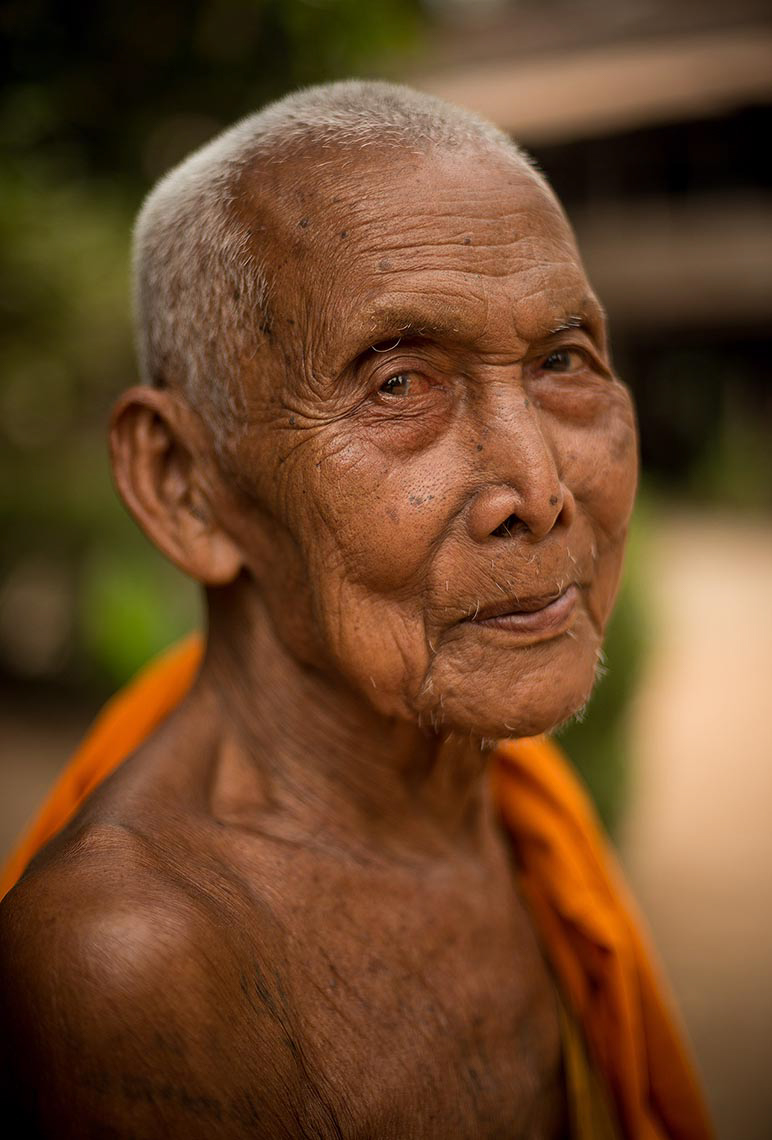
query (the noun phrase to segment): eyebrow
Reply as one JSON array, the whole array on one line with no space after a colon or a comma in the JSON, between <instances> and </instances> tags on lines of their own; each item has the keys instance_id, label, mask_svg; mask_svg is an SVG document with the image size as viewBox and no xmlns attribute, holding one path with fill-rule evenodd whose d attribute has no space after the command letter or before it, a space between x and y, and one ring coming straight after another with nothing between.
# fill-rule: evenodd
<instances>
[{"instance_id":1,"label":"eyebrow","mask_svg":"<svg viewBox=\"0 0 772 1140\"><path fill-rule=\"evenodd\" d=\"M461 318L446 320L439 314L421 313L410 307L385 307L373 315L372 327L357 338L357 345L348 355L348 363L361 362L372 351L387 351L377 346L397 347L399 342L421 340L454 340L458 342L469 341L476 333L470 328L464 328ZM585 330L592 339L602 342L605 316L603 308L593 295L588 295L573 311L554 313L536 339L543 340L574 328Z\"/></svg>"},{"instance_id":2,"label":"eyebrow","mask_svg":"<svg viewBox=\"0 0 772 1140\"><path fill-rule=\"evenodd\" d=\"M556 335L562 332L567 331L573 328L583 328L586 324L586 317L573 314L564 318L556 325L550 329L548 335Z\"/></svg>"},{"instance_id":3,"label":"eyebrow","mask_svg":"<svg viewBox=\"0 0 772 1140\"><path fill-rule=\"evenodd\" d=\"M458 324L430 319L421 320L415 313L410 314L399 312L382 312L370 330L358 339L358 345L349 356L350 363L362 362L371 352L384 352L390 349L395 349L403 342L427 341L449 339L464 340L464 332Z\"/></svg>"},{"instance_id":4,"label":"eyebrow","mask_svg":"<svg viewBox=\"0 0 772 1140\"><path fill-rule=\"evenodd\" d=\"M367 344L363 343L363 350L391 341L421 338L463 338L465 332L458 323L430 318L422 319L415 314L383 313L367 337Z\"/></svg>"}]
</instances>

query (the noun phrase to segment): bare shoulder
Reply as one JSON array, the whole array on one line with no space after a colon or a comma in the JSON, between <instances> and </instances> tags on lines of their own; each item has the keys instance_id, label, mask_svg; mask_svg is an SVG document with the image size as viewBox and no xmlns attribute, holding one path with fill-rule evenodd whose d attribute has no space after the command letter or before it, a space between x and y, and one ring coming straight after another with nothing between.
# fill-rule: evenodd
<instances>
[{"instance_id":1,"label":"bare shoulder","mask_svg":"<svg viewBox=\"0 0 772 1140\"><path fill-rule=\"evenodd\" d=\"M284 1135L274 1114L277 1089L283 1087L282 1056L288 1052L273 1010L268 977L277 951L269 929L262 938L259 921L248 928L222 900L221 893L173 871L144 842L118 828L95 828L70 847L37 865L0 905L0 1019L6 1027L3 1046L11 1093L24 1124L18 1135L65 1138L106 1134L118 1138L184 1133L190 1136Z\"/></svg>"},{"instance_id":2,"label":"bare shoulder","mask_svg":"<svg viewBox=\"0 0 772 1140\"><path fill-rule=\"evenodd\" d=\"M55 979L59 986L63 980L89 985L151 986L166 958L174 955L180 969L195 970L197 946L203 953L214 934L216 910L203 891L196 894L182 877L175 879L143 840L122 827L108 825L84 828L71 841L55 842L53 852L45 851L0 906L0 951L15 965L38 973L41 981L55 968L66 971ZM69 959L81 966L88 960L88 971L76 973L66 968Z\"/></svg>"}]
</instances>

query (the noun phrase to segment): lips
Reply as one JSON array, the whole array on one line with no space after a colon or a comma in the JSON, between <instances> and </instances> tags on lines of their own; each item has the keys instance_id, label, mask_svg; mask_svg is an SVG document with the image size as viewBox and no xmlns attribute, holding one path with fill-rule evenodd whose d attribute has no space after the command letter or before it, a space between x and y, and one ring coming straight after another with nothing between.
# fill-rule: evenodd
<instances>
[{"instance_id":1,"label":"lips","mask_svg":"<svg viewBox=\"0 0 772 1140\"><path fill-rule=\"evenodd\" d=\"M565 631L572 623L579 599L579 589L574 583L559 592L554 590L549 594L518 598L502 599L486 606L480 606L479 610L467 619L477 626L507 630L514 633L558 634Z\"/></svg>"},{"instance_id":2,"label":"lips","mask_svg":"<svg viewBox=\"0 0 772 1140\"><path fill-rule=\"evenodd\" d=\"M471 620L480 621L505 615L521 613L533 613L543 609L553 603L566 592L566 588L553 590L549 593L526 598L513 595L509 598L500 600L484 606L480 606L471 617Z\"/></svg>"}]
</instances>

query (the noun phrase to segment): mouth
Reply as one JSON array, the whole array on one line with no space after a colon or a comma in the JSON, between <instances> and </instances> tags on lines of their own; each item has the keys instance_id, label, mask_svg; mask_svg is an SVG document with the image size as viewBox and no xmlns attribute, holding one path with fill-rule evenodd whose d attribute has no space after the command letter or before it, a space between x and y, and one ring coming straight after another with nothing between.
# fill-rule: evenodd
<instances>
[{"instance_id":1,"label":"mouth","mask_svg":"<svg viewBox=\"0 0 772 1140\"><path fill-rule=\"evenodd\" d=\"M505 599L487 606L481 606L475 614L466 619L470 623L483 628L496 629L513 633L539 635L539 640L560 635L569 629L574 619L579 601L579 590L576 584L571 584L556 596L555 593L527 598L515 598Z\"/></svg>"}]
</instances>

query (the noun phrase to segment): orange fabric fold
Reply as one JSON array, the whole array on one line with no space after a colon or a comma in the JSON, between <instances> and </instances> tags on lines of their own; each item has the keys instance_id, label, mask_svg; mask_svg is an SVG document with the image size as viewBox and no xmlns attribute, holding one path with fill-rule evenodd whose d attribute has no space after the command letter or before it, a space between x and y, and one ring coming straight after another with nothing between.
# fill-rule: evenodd
<instances>
[{"instance_id":1,"label":"orange fabric fold","mask_svg":"<svg viewBox=\"0 0 772 1140\"><path fill-rule=\"evenodd\" d=\"M567 1001L583 1030L591 1056L612 1093L623 1135L631 1140L710 1140L713 1134L694 1072L664 987L607 844L588 801L558 748L545 737L502 744L495 753L492 769L493 788L503 820L511 834L524 895L549 962ZM10 890L39 849L66 825L92 790L137 748L188 692L201 662L201 637L194 636L152 663L105 707L0 875L0 898Z\"/></svg>"},{"instance_id":2,"label":"orange fabric fold","mask_svg":"<svg viewBox=\"0 0 772 1140\"><path fill-rule=\"evenodd\" d=\"M91 791L128 757L183 698L191 686L201 662L203 645L200 636L193 635L148 665L122 690L105 705L72 759L53 786L39 812L4 865L0 874L0 900L12 888L36 853L69 822Z\"/></svg>"},{"instance_id":3,"label":"orange fabric fold","mask_svg":"<svg viewBox=\"0 0 772 1140\"><path fill-rule=\"evenodd\" d=\"M703 1140L714 1135L691 1061L666 988L612 854L587 797L556 744L544 737L500 744L492 771L496 799L516 852L521 888L548 958L568 1003L583 1029L591 1055L606 1079L616 1106L623 1135L638 1140Z\"/></svg>"}]
</instances>

